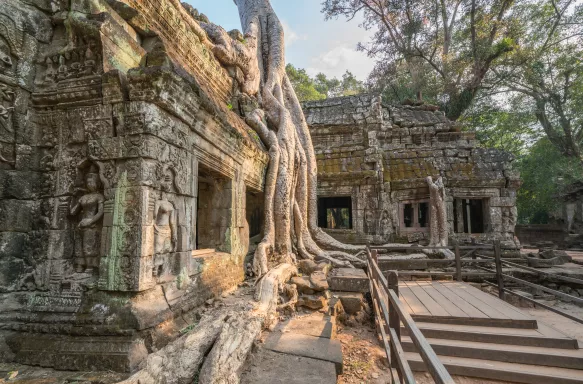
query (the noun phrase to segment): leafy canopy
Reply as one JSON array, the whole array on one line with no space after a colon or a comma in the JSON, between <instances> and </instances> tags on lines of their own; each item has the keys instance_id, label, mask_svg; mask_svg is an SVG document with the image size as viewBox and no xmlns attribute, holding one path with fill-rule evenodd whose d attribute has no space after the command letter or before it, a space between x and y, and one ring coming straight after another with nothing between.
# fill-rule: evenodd
<instances>
[{"instance_id":1,"label":"leafy canopy","mask_svg":"<svg viewBox=\"0 0 583 384\"><path fill-rule=\"evenodd\" d=\"M366 90L363 82L358 80L351 72L347 71L342 77L342 79L332 78L328 78L324 73L319 73L313 78L308 75L305 69L301 69L297 68L291 64L286 65L286 71L294 89L300 101L312 101L325 99L329 97L349 96L362 93Z\"/></svg>"}]
</instances>

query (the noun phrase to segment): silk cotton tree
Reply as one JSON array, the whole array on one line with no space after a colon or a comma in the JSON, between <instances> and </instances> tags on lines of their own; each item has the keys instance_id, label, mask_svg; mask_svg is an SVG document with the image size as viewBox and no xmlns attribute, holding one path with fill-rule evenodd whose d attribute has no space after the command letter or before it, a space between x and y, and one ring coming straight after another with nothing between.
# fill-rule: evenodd
<instances>
[{"instance_id":1,"label":"silk cotton tree","mask_svg":"<svg viewBox=\"0 0 583 384\"><path fill-rule=\"evenodd\" d=\"M269 151L270 160L265 181L265 221L264 236L255 253L254 266L259 279L255 292L256 303L243 311L224 313L217 318L205 319L190 333L149 356L143 368L122 384L191 383L197 376L199 384L236 384L246 359L254 342L262 330L275 324L280 289L296 288L285 283L298 272L295 264L297 258L330 261L336 266L355 267L364 266L364 261L357 256L365 247L343 244L330 237L317 227L316 160L308 128L300 105L285 70L284 43L283 28L268 0L236 0L245 36L235 32L229 33L214 24L202 22L192 25L202 42L213 51L215 56L234 76L239 86L239 98L246 101L246 121L257 133Z\"/></svg>"},{"instance_id":2,"label":"silk cotton tree","mask_svg":"<svg viewBox=\"0 0 583 384\"><path fill-rule=\"evenodd\" d=\"M220 27L213 24L202 24L214 46L212 51L222 64L235 70L243 96L257 101L258 108L249 111L245 117L247 122L257 133L269 151L270 159L265 186L265 223L264 238L258 246L254 259L254 268L257 275L262 276L273 266L283 263L294 263L298 257L304 259L327 260L338 266L362 266L365 262L353 254L363 251L361 247L339 243L317 227L317 165L309 130L299 101L285 70L284 29L268 0L235 0L239 12L244 34L243 38L234 38Z\"/></svg>"}]
</instances>

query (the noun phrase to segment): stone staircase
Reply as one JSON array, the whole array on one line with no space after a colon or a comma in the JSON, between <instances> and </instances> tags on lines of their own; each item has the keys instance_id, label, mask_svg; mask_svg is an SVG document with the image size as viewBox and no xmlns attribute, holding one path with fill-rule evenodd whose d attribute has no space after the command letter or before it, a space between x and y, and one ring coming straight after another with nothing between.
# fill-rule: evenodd
<instances>
[{"instance_id":1,"label":"stone staircase","mask_svg":"<svg viewBox=\"0 0 583 384\"><path fill-rule=\"evenodd\" d=\"M327 286L333 292L321 293L319 297L328 297L326 306L319 311L306 314L300 314L279 324L267 337L262 345L250 358L247 366L241 377L241 384L332 384L337 382L337 376L343 373L343 356L340 342L336 340L337 326L337 316L340 312L349 317L353 316L363 310L364 293L370 288L367 274L361 269L335 268L327 275ZM312 274L308 281L307 277L293 278L292 283L301 285L300 291L308 289L313 290L317 288ZM305 273L310 272L301 267Z\"/></svg>"},{"instance_id":2,"label":"stone staircase","mask_svg":"<svg viewBox=\"0 0 583 384\"><path fill-rule=\"evenodd\" d=\"M262 346L254 353L241 377L241 384L302 384L306 383L319 384L333 384L337 382L337 375L342 374L343 364L342 351L340 342L336 338L336 317L318 312L314 312L310 314L298 316L279 324L274 331L270 333Z\"/></svg>"},{"instance_id":3,"label":"stone staircase","mask_svg":"<svg viewBox=\"0 0 583 384\"><path fill-rule=\"evenodd\" d=\"M425 336L450 374L468 376L486 379L522 383L543 384L552 384L583 383L583 350L579 349L577 341L540 322L536 329L528 329L449 324L432 322L431 323L417 322L417 325ZM402 344L411 368L416 371L426 371L425 366L406 330L402 327Z\"/></svg>"}]
</instances>

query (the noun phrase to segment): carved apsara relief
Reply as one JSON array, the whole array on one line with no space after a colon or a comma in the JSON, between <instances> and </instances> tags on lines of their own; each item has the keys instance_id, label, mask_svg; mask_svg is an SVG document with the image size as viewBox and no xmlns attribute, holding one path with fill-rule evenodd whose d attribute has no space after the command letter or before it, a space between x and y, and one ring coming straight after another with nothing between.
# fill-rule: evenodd
<instances>
[{"instance_id":1,"label":"carved apsara relief","mask_svg":"<svg viewBox=\"0 0 583 384\"><path fill-rule=\"evenodd\" d=\"M174 252L177 244L177 221L174 203L169 201L168 194L173 192L173 188L176 188L175 183L176 177L174 168L167 165L161 167L159 176L161 192L159 198L156 200L154 208L154 254L161 254Z\"/></svg>"},{"instance_id":2,"label":"carved apsara relief","mask_svg":"<svg viewBox=\"0 0 583 384\"><path fill-rule=\"evenodd\" d=\"M90 163L83 164L78 168L84 175L84 187L76 189L76 196L72 197L70 211L71 216L79 218L78 227L75 235L76 239L76 249L75 270L79 273L84 272L91 273L99 267L101 247L101 232L105 198L101 190L101 182L99 174L99 169L96 164Z\"/></svg>"}]
</instances>

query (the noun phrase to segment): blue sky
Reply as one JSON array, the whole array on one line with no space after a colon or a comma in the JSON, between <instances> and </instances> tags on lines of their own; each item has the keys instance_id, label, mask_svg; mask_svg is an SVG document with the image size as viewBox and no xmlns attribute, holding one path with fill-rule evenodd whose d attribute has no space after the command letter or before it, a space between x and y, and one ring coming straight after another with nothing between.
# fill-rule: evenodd
<instances>
[{"instance_id":1,"label":"blue sky","mask_svg":"<svg viewBox=\"0 0 583 384\"><path fill-rule=\"evenodd\" d=\"M347 70L351 71L361 80L365 80L374 63L364 53L356 51L357 42L367 41L372 32L366 31L359 27L360 20L355 19L348 23L344 19L325 21L321 11L321 0L271 0L272 4L286 30L286 58L288 62L305 69L312 75L322 72L329 76L339 77ZM232 0L182 0L191 4L201 12L207 15L211 21L222 26L228 31L235 28L241 29L237 8Z\"/></svg>"}]
</instances>

